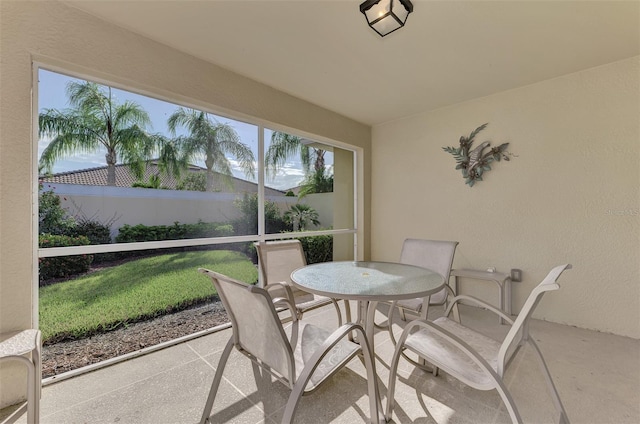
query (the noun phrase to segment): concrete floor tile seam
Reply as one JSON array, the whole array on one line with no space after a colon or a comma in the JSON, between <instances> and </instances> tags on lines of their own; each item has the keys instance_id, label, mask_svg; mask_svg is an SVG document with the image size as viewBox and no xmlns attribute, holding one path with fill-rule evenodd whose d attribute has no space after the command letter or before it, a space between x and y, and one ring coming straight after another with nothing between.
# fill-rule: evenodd
<instances>
[{"instance_id":1,"label":"concrete floor tile seam","mask_svg":"<svg viewBox=\"0 0 640 424\"><path fill-rule=\"evenodd\" d=\"M255 424L280 424L281 421L274 418L273 417L280 413L284 408L284 405L283 407L275 411L269 415L265 416L263 420Z\"/></svg>"},{"instance_id":2,"label":"concrete floor tile seam","mask_svg":"<svg viewBox=\"0 0 640 424\"><path fill-rule=\"evenodd\" d=\"M250 393L246 393L233 383L229 378L225 377L223 372L222 379L232 387L232 388L261 412L264 413L263 414L267 412L257 403L253 401ZM276 412L285 407L283 406L277 409ZM274 383L282 384L281 382L275 381L277 382L271 381ZM229 363L226 364L229 365ZM209 386L210 388L210 383Z\"/></svg>"},{"instance_id":3,"label":"concrete floor tile seam","mask_svg":"<svg viewBox=\"0 0 640 424\"><path fill-rule=\"evenodd\" d=\"M381 338L379 334L374 335L374 352L377 348L381 348L388 344L392 344L392 342L390 338L386 332L385 333L386 337L384 339L380 340Z\"/></svg>"},{"instance_id":4,"label":"concrete floor tile seam","mask_svg":"<svg viewBox=\"0 0 640 424\"><path fill-rule=\"evenodd\" d=\"M102 397L104 397L111 393L119 391L121 389L115 389L108 392L101 393L100 395L91 397L75 403L61 409L58 409L48 414L44 412L42 408L40 410L40 421L46 422L46 418L52 417L74 409L79 406L86 404Z\"/></svg>"},{"instance_id":5,"label":"concrete floor tile seam","mask_svg":"<svg viewBox=\"0 0 640 424\"><path fill-rule=\"evenodd\" d=\"M81 400L61 409L58 409L51 413L47 414L41 409L41 418L45 418L54 416L70 410L82 405L86 404L120 391L130 386L139 382L140 381L136 381L136 382L110 390L102 392L98 395L86 398ZM43 394L47 394L45 393L56 385L52 385L45 388L43 388Z\"/></svg>"},{"instance_id":6,"label":"concrete floor tile seam","mask_svg":"<svg viewBox=\"0 0 640 424\"><path fill-rule=\"evenodd\" d=\"M217 368L217 364L210 363L206 358L206 357L200 354L199 352L187 343L187 347L199 358L196 360L201 360L210 367L214 370L218 369ZM223 348L216 351L207 353L207 355L206 356L211 356L224 350Z\"/></svg>"},{"instance_id":7,"label":"concrete floor tile seam","mask_svg":"<svg viewBox=\"0 0 640 424\"><path fill-rule=\"evenodd\" d=\"M178 368L200 360L200 358L196 358L189 361L166 369L162 371L148 376L144 378L133 381L125 385L102 392L98 395L87 398L73 404L65 408L57 410L49 414L42 415L42 410L41 413L42 418L49 417L77 407L101 398L106 397L140 383L144 382ZM42 389L46 392L48 388ZM54 385L48 386L52 388Z\"/></svg>"},{"instance_id":8,"label":"concrete floor tile seam","mask_svg":"<svg viewBox=\"0 0 640 424\"><path fill-rule=\"evenodd\" d=\"M124 386L121 386L118 390L124 389L129 387L135 384L147 381L160 375L165 374L169 372L202 360L202 358L198 357L164 369L163 370L151 375L128 384ZM209 364L205 361L204 361L207 365Z\"/></svg>"}]
</instances>

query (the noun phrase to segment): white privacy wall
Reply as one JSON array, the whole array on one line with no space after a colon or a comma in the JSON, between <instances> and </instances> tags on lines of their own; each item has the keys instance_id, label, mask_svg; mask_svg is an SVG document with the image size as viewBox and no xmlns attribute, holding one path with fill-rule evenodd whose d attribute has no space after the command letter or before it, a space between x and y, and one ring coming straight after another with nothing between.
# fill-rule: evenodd
<instances>
[{"instance_id":1,"label":"white privacy wall","mask_svg":"<svg viewBox=\"0 0 640 424\"><path fill-rule=\"evenodd\" d=\"M183 224L195 224L201 221L208 223L229 223L243 216L235 201L242 199L243 193L230 193L218 192L210 193L191 191L122 187L96 186L68 184L56 184L44 183L43 191L53 191L60 199L61 205L68 215L80 219L87 219L110 226L113 241L118 236L120 228L125 225L134 226L140 224L148 226ZM266 200L275 203L282 215L295 204L306 204L316 210L322 228L333 228L333 193L318 193L301 198L284 196L266 196Z\"/></svg>"},{"instance_id":2,"label":"white privacy wall","mask_svg":"<svg viewBox=\"0 0 640 424\"><path fill-rule=\"evenodd\" d=\"M536 318L638 338L640 334L640 176L640 56L622 61L395 121L374 127L372 143L372 259L397 260L404 237L414 237L460 241L453 267L485 269L494 265L500 272L519 267L523 270L523 283L514 283L513 298L514 311L519 311L530 291L554 265L571 262L575 266L560 278L561 289L546 296L537 309ZM511 161L495 163L481 181L471 188L465 184L453 157L441 149L445 146L458 146L458 139L487 121L489 125L476 139L475 146L488 139L494 145L509 141L509 151L515 155ZM481 295L490 302L496 300L495 285L466 283L461 290Z\"/></svg>"}]
</instances>

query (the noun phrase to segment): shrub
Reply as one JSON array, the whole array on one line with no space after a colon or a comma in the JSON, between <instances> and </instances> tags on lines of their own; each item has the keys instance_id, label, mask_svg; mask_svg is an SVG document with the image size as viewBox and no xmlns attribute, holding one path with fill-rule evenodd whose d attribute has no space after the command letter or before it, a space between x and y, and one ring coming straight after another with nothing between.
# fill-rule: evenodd
<instances>
[{"instance_id":1,"label":"shrub","mask_svg":"<svg viewBox=\"0 0 640 424\"><path fill-rule=\"evenodd\" d=\"M303 237L299 239L302 245L306 258L308 264L332 261L333 259L333 235L321 235L319 236Z\"/></svg>"},{"instance_id":2,"label":"shrub","mask_svg":"<svg viewBox=\"0 0 640 424\"><path fill-rule=\"evenodd\" d=\"M286 222L293 227L293 231L305 231L311 223L313 226L320 226L320 221L318 220L319 214L315 209L305 204L295 204L290 207L290 209L285 212L283 217Z\"/></svg>"},{"instance_id":3,"label":"shrub","mask_svg":"<svg viewBox=\"0 0 640 424\"><path fill-rule=\"evenodd\" d=\"M82 273L87 272L93 260L93 255L79 255L60 257L39 258L39 280L42 281L54 278L61 278ZM63 235L39 234L39 247L43 248L52 247L62 247L88 245L90 244L89 238L82 236L74 237Z\"/></svg>"},{"instance_id":4,"label":"shrub","mask_svg":"<svg viewBox=\"0 0 640 424\"><path fill-rule=\"evenodd\" d=\"M198 238L221 237L233 235L233 226L229 224L219 223L207 223L200 221L195 224L181 224L177 222L170 226L163 225L159 226L147 226L140 224L133 226L125 225L119 229L119 233L115 242L122 243L169 240Z\"/></svg>"},{"instance_id":5,"label":"shrub","mask_svg":"<svg viewBox=\"0 0 640 424\"><path fill-rule=\"evenodd\" d=\"M42 191L41 189L39 196L39 234L54 234L58 235L65 234L76 225L74 218L69 217L67 211L61 207L60 197L52 191Z\"/></svg>"},{"instance_id":6,"label":"shrub","mask_svg":"<svg viewBox=\"0 0 640 424\"><path fill-rule=\"evenodd\" d=\"M235 204L241 212L242 216L234 221L234 226L236 230L236 235L240 235L257 234L258 228L258 200L257 193L245 193L242 199L236 200ZM266 233L270 234L291 231L292 227L286 223L281 215L277 205L273 202L265 200L265 219Z\"/></svg>"},{"instance_id":7,"label":"shrub","mask_svg":"<svg viewBox=\"0 0 640 424\"><path fill-rule=\"evenodd\" d=\"M67 231L66 235L72 236L74 237L83 236L87 237L92 245L99 244L107 244L111 243L110 227L97 221L87 220L78 220L74 227Z\"/></svg>"},{"instance_id":8,"label":"shrub","mask_svg":"<svg viewBox=\"0 0 640 424\"><path fill-rule=\"evenodd\" d=\"M73 237L84 236L88 238L91 245L104 244L110 244L111 242L110 225L101 223L97 221L84 218L80 218L76 217L77 224L65 234ZM93 255L93 263L102 263L114 260L118 257L118 253L104 253Z\"/></svg>"}]
</instances>

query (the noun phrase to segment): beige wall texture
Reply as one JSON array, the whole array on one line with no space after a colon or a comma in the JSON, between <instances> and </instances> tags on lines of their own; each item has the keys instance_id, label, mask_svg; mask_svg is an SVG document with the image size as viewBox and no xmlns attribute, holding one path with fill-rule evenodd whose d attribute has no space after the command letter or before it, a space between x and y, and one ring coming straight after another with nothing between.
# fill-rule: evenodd
<instances>
[{"instance_id":1,"label":"beige wall texture","mask_svg":"<svg viewBox=\"0 0 640 424\"><path fill-rule=\"evenodd\" d=\"M31 98L33 61L39 62L100 79L128 88L196 106L236 112L361 148L364 152L363 177L368 187L370 128L326 110L114 26L58 2L50 1L0 1L0 201L0 332L29 328L37 323L32 322L35 254L33 193L36 186ZM24 394L23 371L18 367L1 367L0 407L14 402ZM360 196L368 213L368 192ZM362 237L368 236L366 228L360 228Z\"/></svg>"},{"instance_id":2,"label":"beige wall texture","mask_svg":"<svg viewBox=\"0 0 640 424\"><path fill-rule=\"evenodd\" d=\"M513 303L515 311L519 311L529 293L554 265L571 262L574 267L560 278L561 290L547 295L537 309L537 318L636 338L640 337L640 204L640 57L629 59L373 127L372 155L372 258L383 260L397 260L404 237L413 237L460 241L453 267L485 269L494 265L500 272L519 267L523 270L523 282L514 284ZM489 126L477 137L474 147L488 139L494 144L510 142L508 150L516 156L508 162L495 163L481 181L471 188L465 184L452 155L443 151L442 146L459 146L459 139L487 121ZM496 302L495 285L466 282L462 292L475 288L486 300Z\"/></svg>"}]
</instances>

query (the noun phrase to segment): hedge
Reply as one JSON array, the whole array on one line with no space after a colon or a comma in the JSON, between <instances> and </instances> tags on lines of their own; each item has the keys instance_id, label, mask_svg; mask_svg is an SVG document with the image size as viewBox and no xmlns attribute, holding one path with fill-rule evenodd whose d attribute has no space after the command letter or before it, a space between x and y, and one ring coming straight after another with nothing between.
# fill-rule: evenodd
<instances>
[{"instance_id":1,"label":"hedge","mask_svg":"<svg viewBox=\"0 0 640 424\"><path fill-rule=\"evenodd\" d=\"M200 221L195 224L180 224L176 222L171 226L162 225L158 226L146 226L142 224L131 226L126 224L119 229L119 233L116 239L116 243L123 243L153 241L171 240L201 238L219 237L230 236L234 234L233 226L229 224L215 223L207 223Z\"/></svg>"},{"instance_id":2,"label":"hedge","mask_svg":"<svg viewBox=\"0 0 640 424\"><path fill-rule=\"evenodd\" d=\"M333 260L333 235L318 235L320 236L303 237L299 238L306 256L307 263L310 264L322 262L328 262Z\"/></svg>"},{"instance_id":3,"label":"hedge","mask_svg":"<svg viewBox=\"0 0 640 424\"><path fill-rule=\"evenodd\" d=\"M87 272L93 260L93 255L82 254L71 256L39 258L39 281L55 278L61 278L82 273ZM91 241L85 236L79 236L75 237L62 235L39 234L39 247L44 248L89 245Z\"/></svg>"}]
</instances>

